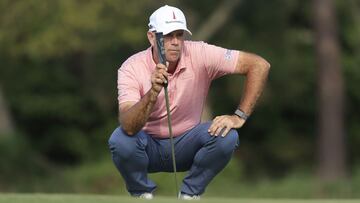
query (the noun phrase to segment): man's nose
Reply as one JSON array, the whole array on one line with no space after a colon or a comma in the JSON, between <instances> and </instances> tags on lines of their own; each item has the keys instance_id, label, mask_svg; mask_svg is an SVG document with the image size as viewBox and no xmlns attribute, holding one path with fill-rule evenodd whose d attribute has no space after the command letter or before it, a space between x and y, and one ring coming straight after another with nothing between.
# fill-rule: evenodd
<instances>
[{"instance_id":1,"label":"man's nose","mask_svg":"<svg viewBox=\"0 0 360 203\"><path fill-rule=\"evenodd\" d=\"M177 36L172 36L171 39L171 44L176 45L179 43L179 40Z\"/></svg>"}]
</instances>

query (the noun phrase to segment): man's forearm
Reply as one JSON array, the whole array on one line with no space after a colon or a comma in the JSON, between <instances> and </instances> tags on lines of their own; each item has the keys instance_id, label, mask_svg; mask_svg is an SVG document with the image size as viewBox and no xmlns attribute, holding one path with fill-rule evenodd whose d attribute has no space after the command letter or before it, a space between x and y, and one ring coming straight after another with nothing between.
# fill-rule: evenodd
<instances>
[{"instance_id":1,"label":"man's forearm","mask_svg":"<svg viewBox=\"0 0 360 203\"><path fill-rule=\"evenodd\" d=\"M131 107L126 111L120 115L120 120L122 127L127 134L129 135L133 135L137 133L137 132L141 130L147 121L151 113L151 111L157 99L157 97L158 93L157 93L151 89L150 89L140 101Z\"/></svg>"},{"instance_id":2,"label":"man's forearm","mask_svg":"<svg viewBox=\"0 0 360 203\"><path fill-rule=\"evenodd\" d=\"M250 69L246 76L244 91L239 107L242 111L248 115L250 115L252 112L258 99L262 92L266 83L270 67L270 64L264 60L258 63L251 68Z\"/></svg>"}]
</instances>

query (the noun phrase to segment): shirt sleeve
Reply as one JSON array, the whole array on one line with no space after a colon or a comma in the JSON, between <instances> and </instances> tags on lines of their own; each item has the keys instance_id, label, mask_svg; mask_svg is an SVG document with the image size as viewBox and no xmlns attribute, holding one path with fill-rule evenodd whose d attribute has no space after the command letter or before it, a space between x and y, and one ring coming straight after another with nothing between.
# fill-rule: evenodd
<instances>
[{"instance_id":1,"label":"shirt sleeve","mask_svg":"<svg viewBox=\"0 0 360 203\"><path fill-rule=\"evenodd\" d=\"M124 63L118 70L118 78L117 82L118 92L118 100L119 104L130 101L134 101L136 102L140 100L141 99L140 90L140 86L137 80L136 79L136 74L131 64L129 63Z\"/></svg>"},{"instance_id":2,"label":"shirt sleeve","mask_svg":"<svg viewBox=\"0 0 360 203\"><path fill-rule=\"evenodd\" d=\"M210 79L212 80L228 74L230 74L234 72L236 67L239 53L239 51L235 50L226 49L221 47L216 46L207 44L208 43L202 43L201 48L203 54L204 64L205 67Z\"/></svg>"}]
</instances>

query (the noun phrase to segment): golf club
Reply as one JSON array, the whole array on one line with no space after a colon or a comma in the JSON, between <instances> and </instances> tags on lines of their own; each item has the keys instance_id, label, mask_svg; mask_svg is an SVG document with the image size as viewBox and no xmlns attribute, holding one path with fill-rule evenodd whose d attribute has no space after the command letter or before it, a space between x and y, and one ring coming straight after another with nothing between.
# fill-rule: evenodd
<instances>
[{"instance_id":1,"label":"golf club","mask_svg":"<svg viewBox=\"0 0 360 203\"><path fill-rule=\"evenodd\" d=\"M176 197L178 196L178 191L177 174L176 176L177 171L176 164L175 153L174 142L173 138L171 122L170 108L169 101L167 85L168 87L168 82L167 80L164 84L164 88L166 104L169 131L171 148L174 174L175 181ZM165 65L166 65L166 61L164 45L164 40L162 32L157 32L155 33L156 37L156 42L158 50L158 54L160 62L161 63Z\"/></svg>"}]
</instances>

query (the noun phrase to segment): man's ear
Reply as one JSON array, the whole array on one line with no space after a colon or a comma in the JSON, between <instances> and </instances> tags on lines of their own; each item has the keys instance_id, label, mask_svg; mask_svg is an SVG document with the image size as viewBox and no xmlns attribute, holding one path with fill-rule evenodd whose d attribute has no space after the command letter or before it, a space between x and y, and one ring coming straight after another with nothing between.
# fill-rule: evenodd
<instances>
[{"instance_id":1,"label":"man's ear","mask_svg":"<svg viewBox=\"0 0 360 203\"><path fill-rule=\"evenodd\" d=\"M149 32L151 31L147 32L147 35L149 42L151 45L152 46L154 47L155 45L155 33L153 32Z\"/></svg>"}]
</instances>

